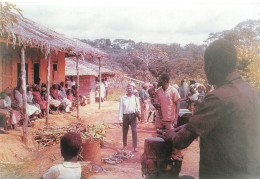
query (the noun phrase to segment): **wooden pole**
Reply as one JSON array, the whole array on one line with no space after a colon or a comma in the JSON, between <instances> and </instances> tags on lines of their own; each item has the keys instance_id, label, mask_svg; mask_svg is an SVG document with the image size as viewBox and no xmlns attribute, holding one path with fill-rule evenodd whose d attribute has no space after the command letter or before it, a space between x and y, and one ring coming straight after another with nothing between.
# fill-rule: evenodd
<instances>
[{"instance_id":1,"label":"wooden pole","mask_svg":"<svg viewBox=\"0 0 260 179\"><path fill-rule=\"evenodd\" d=\"M27 145L28 141L28 119L26 107L27 103L26 92L26 77L25 60L25 50L24 46L22 46L21 51L21 74L22 90L23 107L23 143Z\"/></svg>"},{"instance_id":2,"label":"wooden pole","mask_svg":"<svg viewBox=\"0 0 260 179\"><path fill-rule=\"evenodd\" d=\"M47 79L46 77L47 81L47 90L46 88L47 92L46 107L46 125L48 125L49 115L49 103L50 87L50 71L51 55L51 51L48 55L47 60Z\"/></svg>"},{"instance_id":3,"label":"wooden pole","mask_svg":"<svg viewBox=\"0 0 260 179\"><path fill-rule=\"evenodd\" d=\"M101 62L100 61L101 57L98 57L99 61L99 109L101 109Z\"/></svg>"},{"instance_id":4,"label":"wooden pole","mask_svg":"<svg viewBox=\"0 0 260 179\"><path fill-rule=\"evenodd\" d=\"M76 95L77 101L77 119L79 122L79 104L80 106L79 101L79 61L78 63L79 59L79 56L77 56L76 66L77 74L77 90L76 88L77 92L77 97Z\"/></svg>"}]
</instances>

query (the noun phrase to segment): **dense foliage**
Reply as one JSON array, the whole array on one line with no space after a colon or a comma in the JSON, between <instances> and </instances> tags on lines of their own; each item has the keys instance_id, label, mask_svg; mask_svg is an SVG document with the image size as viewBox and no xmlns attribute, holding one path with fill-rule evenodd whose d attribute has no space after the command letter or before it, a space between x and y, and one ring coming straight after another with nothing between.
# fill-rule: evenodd
<instances>
[{"instance_id":1,"label":"dense foliage","mask_svg":"<svg viewBox=\"0 0 260 179\"><path fill-rule=\"evenodd\" d=\"M188 44L183 47L179 44L173 43L169 45L163 44L153 44L141 42L137 43L131 40L117 39L113 41L109 39L98 39L94 41L86 40L82 40L82 41L102 50L109 54L110 60L105 62L114 69L127 74L131 77L145 81L153 81L163 72L168 72L171 76L172 82L179 84L180 80L184 78L188 80L193 79L202 83L206 83L206 77L204 72L203 57L204 52L208 44L218 39L224 39L231 40L236 46L238 54L238 58L237 71L255 88L258 93L260 93L260 40L259 36L260 32L260 20L248 20L240 23L232 29L210 34L204 45Z\"/></svg>"}]
</instances>

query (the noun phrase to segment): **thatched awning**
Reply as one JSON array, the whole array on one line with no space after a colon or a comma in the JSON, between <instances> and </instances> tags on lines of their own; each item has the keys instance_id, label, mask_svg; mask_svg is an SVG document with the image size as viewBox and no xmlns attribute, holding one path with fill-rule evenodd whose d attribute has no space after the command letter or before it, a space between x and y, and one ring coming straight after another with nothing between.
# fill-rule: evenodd
<instances>
[{"instance_id":1,"label":"thatched awning","mask_svg":"<svg viewBox=\"0 0 260 179\"><path fill-rule=\"evenodd\" d=\"M79 63L79 75L92 75L97 77L99 74L99 66L85 61L80 60ZM65 75L68 76L73 76L77 75L76 66L76 58L72 57L73 58L65 58ZM113 71L103 67L101 67L101 75L115 76L115 72L113 72Z\"/></svg>"},{"instance_id":2,"label":"thatched awning","mask_svg":"<svg viewBox=\"0 0 260 179\"><path fill-rule=\"evenodd\" d=\"M101 51L75 39L71 39L46 27L26 18L22 17L19 15L12 13L17 19L18 23L8 23L6 27L8 36L1 37L2 41L6 40L7 44L9 42L19 46L23 45L28 47L39 48L43 50L47 53L51 50L56 51L63 51L70 55L81 55L79 54L87 55L96 56L94 57L101 56L106 56L106 54Z\"/></svg>"}]
</instances>

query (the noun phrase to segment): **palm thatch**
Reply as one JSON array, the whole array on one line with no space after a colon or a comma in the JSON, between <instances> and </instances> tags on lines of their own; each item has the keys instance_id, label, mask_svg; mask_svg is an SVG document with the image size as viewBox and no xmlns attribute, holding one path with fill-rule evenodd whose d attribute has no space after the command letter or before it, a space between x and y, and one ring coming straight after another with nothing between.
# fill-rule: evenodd
<instances>
[{"instance_id":1,"label":"palm thatch","mask_svg":"<svg viewBox=\"0 0 260 179\"><path fill-rule=\"evenodd\" d=\"M99 66L82 60L80 60L79 63L79 75L89 75L98 76L99 74ZM73 76L77 75L76 66L76 58L72 57L73 58L65 58L65 75L68 76ZM115 76L115 72L113 72L113 71L103 67L101 67L101 75L104 75L111 76L111 77Z\"/></svg>"},{"instance_id":2,"label":"palm thatch","mask_svg":"<svg viewBox=\"0 0 260 179\"><path fill-rule=\"evenodd\" d=\"M2 40L6 40L7 43L12 43L12 44L21 46L23 45L28 47L39 48L43 50L47 53L51 51L62 51L67 52L68 56L75 55L90 55L95 57L100 56L105 56L107 55L103 52L75 39L71 39L46 27L26 18L20 16L14 13L11 13L16 17L17 21L15 24L11 20L7 22L6 27L7 36L0 36Z\"/></svg>"}]
</instances>

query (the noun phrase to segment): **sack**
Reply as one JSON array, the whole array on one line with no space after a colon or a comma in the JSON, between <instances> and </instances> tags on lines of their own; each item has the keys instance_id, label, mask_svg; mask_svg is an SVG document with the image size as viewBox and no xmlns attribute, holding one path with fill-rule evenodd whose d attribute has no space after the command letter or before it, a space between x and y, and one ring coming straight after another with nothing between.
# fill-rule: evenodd
<instances>
[{"instance_id":1,"label":"sack","mask_svg":"<svg viewBox=\"0 0 260 179\"><path fill-rule=\"evenodd\" d=\"M135 111L137 112L135 113L138 120L140 121L141 117L140 112L139 111Z\"/></svg>"}]
</instances>

